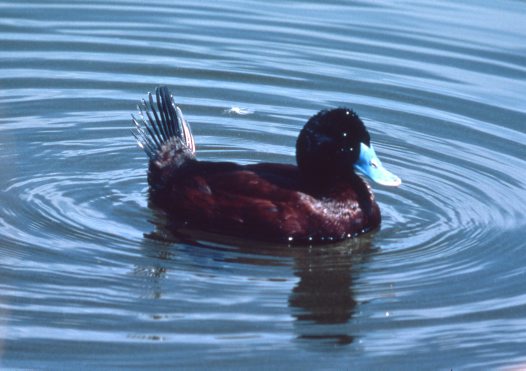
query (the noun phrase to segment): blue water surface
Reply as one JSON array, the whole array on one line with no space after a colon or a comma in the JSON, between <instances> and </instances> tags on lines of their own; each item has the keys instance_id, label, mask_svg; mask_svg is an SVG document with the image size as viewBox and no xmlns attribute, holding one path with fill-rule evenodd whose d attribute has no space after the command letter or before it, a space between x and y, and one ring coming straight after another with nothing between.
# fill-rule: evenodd
<instances>
[{"instance_id":1,"label":"blue water surface","mask_svg":"<svg viewBox=\"0 0 526 371\"><path fill-rule=\"evenodd\" d=\"M111 1L0 1L0 362L2 368L129 368L426 369L520 369L526 367L526 213L526 46L526 3L519 1L259 1ZM404 180L400 189L374 187L384 219L380 230L339 245L297 248L269 246L226 239L223 243L184 239L166 232L164 217L147 206L146 156L137 147L129 130L137 102L158 85L168 85L192 126L201 160L294 163L295 139L304 122L319 109L349 105L364 118L381 161Z\"/></svg>"}]
</instances>

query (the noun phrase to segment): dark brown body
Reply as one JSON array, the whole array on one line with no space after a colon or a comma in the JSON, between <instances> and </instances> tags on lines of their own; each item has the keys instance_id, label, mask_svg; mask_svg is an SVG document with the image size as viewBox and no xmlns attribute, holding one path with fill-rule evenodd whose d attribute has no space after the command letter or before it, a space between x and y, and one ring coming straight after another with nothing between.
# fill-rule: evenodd
<instances>
[{"instance_id":1,"label":"dark brown body","mask_svg":"<svg viewBox=\"0 0 526 371\"><path fill-rule=\"evenodd\" d=\"M330 182L330 186L312 186L312 182L305 182L301 177L297 167L292 165L272 164L241 165L223 162L203 162L188 158L179 166L166 166L161 168L154 162L150 163L149 179L151 200L155 206L165 211L173 221L186 227L246 238L276 242L301 243L315 243L337 241L355 236L380 226L380 210L369 187L360 177L353 173L349 177Z\"/></svg>"}]
</instances>

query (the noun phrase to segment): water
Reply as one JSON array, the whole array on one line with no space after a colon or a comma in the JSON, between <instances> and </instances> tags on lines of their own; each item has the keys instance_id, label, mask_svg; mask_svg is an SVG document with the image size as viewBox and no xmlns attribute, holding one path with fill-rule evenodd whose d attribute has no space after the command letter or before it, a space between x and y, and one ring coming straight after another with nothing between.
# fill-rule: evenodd
<instances>
[{"instance_id":1,"label":"water","mask_svg":"<svg viewBox=\"0 0 526 371\"><path fill-rule=\"evenodd\" d=\"M278 1L155 1L71 2L45 1L1 1L0 43L0 366L12 368L103 367L203 367L246 368L477 369L518 367L526 365L525 215L526 71L526 4L519 1L412 2L408 1ZM405 182L399 190L374 186L383 214L382 230L343 244L321 248L283 249L233 241L224 244L175 240L163 231L161 218L147 207L146 157L135 145L129 130L136 102L161 83L170 86L194 129L200 158L251 163L263 161L293 163L295 138L306 119L321 108L351 105L366 122L381 160Z\"/></svg>"}]
</instances>

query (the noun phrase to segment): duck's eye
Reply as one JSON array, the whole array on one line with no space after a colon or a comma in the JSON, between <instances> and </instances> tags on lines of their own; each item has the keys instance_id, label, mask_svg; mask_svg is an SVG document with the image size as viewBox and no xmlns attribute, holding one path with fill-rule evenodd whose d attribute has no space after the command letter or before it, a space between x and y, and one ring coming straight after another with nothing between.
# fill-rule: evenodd
<instances>
[{"instance_id":1,"label":"duck's eye","mask_svg":"<svg viewBox=\"0 0 526 371\"><path fill-rule=\"evenodd\" d=\"M378 169L378 164L375 160L371 160L370 162L370 166L376 169L377 167Z\"/></svg>"}]
</instances>

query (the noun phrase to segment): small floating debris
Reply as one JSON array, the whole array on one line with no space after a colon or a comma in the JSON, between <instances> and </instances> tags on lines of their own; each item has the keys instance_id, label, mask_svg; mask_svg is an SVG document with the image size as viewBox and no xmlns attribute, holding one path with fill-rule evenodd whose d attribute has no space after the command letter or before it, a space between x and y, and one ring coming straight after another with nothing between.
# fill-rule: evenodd
<instances>
[{"instance_id":1,"label":"small floating debris","mask_svg":"<svg viewBox=\"0 0 526 371\"><path fill-rule=\"evenodd\" d=\"M253 113L254 111L249 109L243 108L237 106L233 106L229 109L225 109L224 113L229 114L243 115L247 115Z\"/></svg>"}]
</instances>

